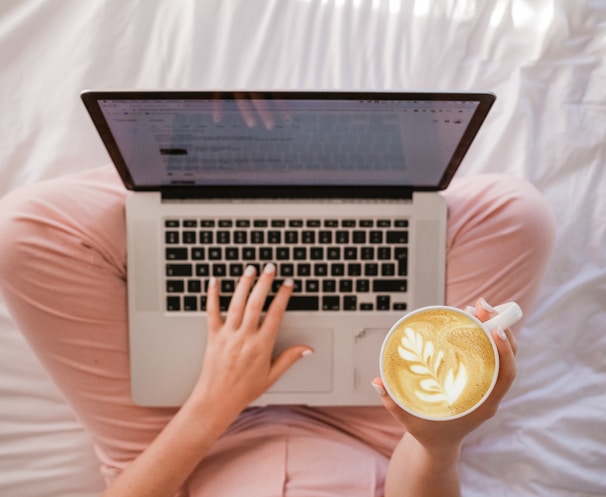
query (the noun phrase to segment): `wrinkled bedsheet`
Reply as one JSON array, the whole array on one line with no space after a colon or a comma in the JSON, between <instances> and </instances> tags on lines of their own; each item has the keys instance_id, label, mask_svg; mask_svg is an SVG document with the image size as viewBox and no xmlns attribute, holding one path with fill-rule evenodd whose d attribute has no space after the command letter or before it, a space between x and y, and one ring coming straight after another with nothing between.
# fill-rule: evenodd
<instances>
[{"instance_id":1,"label":"wrinkled bedsheet","mask_svg":"<svg viewBox=\"0 0 606 497\"><path fill-rule=\"evenodd\" d=\"M21 185L107 163L108 158L78 98L82 89L160 88L177 89L445 89L493 91L498 100L459 172L463 175L498 171L528 178L545 194L559 221L556 245L538 303L520 337L519 376L498 417L475 432L466 444L460 464L466 497L606 496L606 198L606 2L602 0L188 0L165 0L3 0L0 4L0 196ZM89 497L103 486L88 438L24 342L0 301L0 495L25 497L45 495Z\"/></svg>"}]
</instances>

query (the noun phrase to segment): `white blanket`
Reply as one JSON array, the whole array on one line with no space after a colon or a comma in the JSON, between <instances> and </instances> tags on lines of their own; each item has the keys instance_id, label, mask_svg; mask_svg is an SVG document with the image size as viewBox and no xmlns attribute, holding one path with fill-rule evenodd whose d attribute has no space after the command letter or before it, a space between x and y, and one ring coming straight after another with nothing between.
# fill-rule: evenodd
<instances>
[{"instance_id":1,"label":"white blanket","mask_svg":"<svg viewBox=\"0 0 606 497\"><path fill-rule=\"evenodd\" d=\"M538 303L520 337L519 377L497 417L471 436L461 458L462 479L467 497L504 496L606 496L606 177L606 2L602 0L183 0L2 0L0 7L0 196L20 185L104 164L109 160L78 98L82 89L160 88L175 89L439 89L488 90L497 94L497 102L465 161L460 174L498 171L528 178L542 191L556 213L559 224L556 246ZM88 439L22 339L0 301L0 495L26 497L44 495L89 497L103 487Z\"/></svg>"}]
</instances>

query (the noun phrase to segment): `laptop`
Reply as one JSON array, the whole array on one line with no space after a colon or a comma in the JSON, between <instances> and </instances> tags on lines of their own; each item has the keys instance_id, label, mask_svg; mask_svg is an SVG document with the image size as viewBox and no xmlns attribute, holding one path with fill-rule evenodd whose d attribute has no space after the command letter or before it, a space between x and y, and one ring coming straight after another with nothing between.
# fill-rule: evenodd
<instances>
[{"instance_id":1,"label":"laptop","mask_svg":"<svg viewBox=\"0 0 606 497\"><path fill-rule=\"evenodd\" d=\"M370 383L377 375L380 346L387 331L407 311L423 306L444 303L447 206L439 192L448 186L495 99L493 94L454 92L224 91L84 91L81 97L126 188L132 191L126 202L129 328L132 399L143 406L179 406L188 397L199 375L206 341L206 284L212 275L219 279L222 309L226 309L239 276L249 263L261 268L270 261L277 265L276 286L288 276L296 285L275 346L275 354L293 344L309 344L316 353L298 362L254 404L286 404L329 405L371 405L380 403Z\"/></svg>"}]
</instances>

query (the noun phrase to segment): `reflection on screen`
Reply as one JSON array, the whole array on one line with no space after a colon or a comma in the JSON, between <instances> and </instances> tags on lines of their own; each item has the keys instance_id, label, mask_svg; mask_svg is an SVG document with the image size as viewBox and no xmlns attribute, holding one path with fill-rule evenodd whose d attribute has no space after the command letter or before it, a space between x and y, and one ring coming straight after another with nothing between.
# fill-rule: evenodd
<instances>
[{"instance_id":1,"label":"reflection on screen","mask_svg":"<svg viewBox=\"0 0 606 497\"><path fill-rule=\"evenodd\" d=\"M136 186L171 185L364 185L431 186L439 182L479 102L441 101L332 100L173 100L116 100L100 100L100 106Z\"/></svg>"}]
</instances>

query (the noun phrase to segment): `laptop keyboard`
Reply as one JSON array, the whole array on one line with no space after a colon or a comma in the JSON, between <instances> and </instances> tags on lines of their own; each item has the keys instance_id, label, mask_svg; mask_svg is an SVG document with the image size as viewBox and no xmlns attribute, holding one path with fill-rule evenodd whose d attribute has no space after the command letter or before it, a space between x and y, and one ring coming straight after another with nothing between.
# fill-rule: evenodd
<instances>
[{"instance_id":1,"label":"laptop keyboard","mask_svg":"<svg viewBox=\"0 0 606 497\"><path fill-rule=\"evenodd\" d=\"M338 311L389 311L406 309L408 246L408 221L404 219L270 219L218 219L167 218L164 222L165 250L165 293L166 311L171 313L204 311L206 306L206 289L210 276L216 277L220 285L220 306L225 311L237 283L247 265L256 265L258 273L269 262L276 264L276 277L266 307L285 278L294 279L294 288L287 310Z\"/></svg>"}]
</instances>

